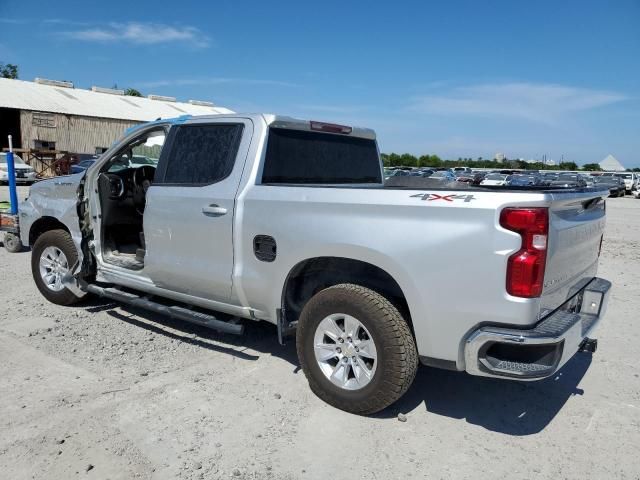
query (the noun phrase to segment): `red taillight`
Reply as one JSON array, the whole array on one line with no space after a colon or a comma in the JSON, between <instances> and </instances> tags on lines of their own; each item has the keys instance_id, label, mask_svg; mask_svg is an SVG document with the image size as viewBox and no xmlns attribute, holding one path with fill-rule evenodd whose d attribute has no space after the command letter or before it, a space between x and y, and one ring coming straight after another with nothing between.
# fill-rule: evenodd
<instances>
[{"instance_id":1,"label":"red taillight","mask_svg":"<svg viewBox=\"0 0 640 480\"><path fill-rule=\"evenodd\" d=\"M311 130L321 131L324 132L331 133L348 134L352 133L352 127L348 126L327 123L315 121L311 121L310 126Z\"/></svg>"},{"instance_id":2,"label":"red taillight","mask_svg":"<svg viewBox=\"0 0 640 480\"><path fill-rule=\"evenodd\" d=\"M542 294L546 259L548 232L548 208L506 208L501 212L500 225L506 229L519 233L522 238L522 245L520 250L508 258L506 285L507 291L510 295L528 298L538 297Z\"/></svg>"}]
</instances>

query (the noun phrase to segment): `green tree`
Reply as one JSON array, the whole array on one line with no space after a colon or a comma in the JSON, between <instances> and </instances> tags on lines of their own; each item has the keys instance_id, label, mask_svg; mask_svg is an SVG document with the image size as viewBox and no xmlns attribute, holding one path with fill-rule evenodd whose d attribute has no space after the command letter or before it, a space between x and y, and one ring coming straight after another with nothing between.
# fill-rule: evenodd
<instances>
[{"instance_id":1,"label":"green tree","mask_svg":"<svg viewBox=\"0 0 640 480\"><path fill-rule=\"evenodd\" d=\"M407 153L400 155L401 165L403 166L414 167L418 166L418 159L413 155Z\"/></svg>"},{"instance_id":2,"label":"green tree","mask_svg":"<svg viewBox=\"0 0 640 480\"><path fill-rule=\"evenodd\" d=\"M7 64L0 63L0 77L10 79L18 79L18 66L14 64L7 63Z\"/></svg>"},{"instance_id":3,"label":"green tree","mask_svg":"<svg viewBox=\"0 0 640 480\"><path fill-rule=\"evenodd\" d=\"M442 160L436 155L421 155L418 160L418 166L425 167L440 167L442 164Z\"/></svg>"},{"instance_id":4,"label":"green tree","mask_svg":"<svg viewBox=\"0 0 640 480\"><path fill-rule=\"evenodd\" d=\"M514 160L510 161L512 168L525 170L529 168L529 164L525 161L523 160Z\"/></svg>"},{"instance_id":5,"label":"green tree","mask_svg":"<svg viewBox=\"0 0 640 480\"><path fill-rule=\"evenodd\" d=\"M589 171L600 171L602 170L599 164L597 163L588 163L582 166L583 171L584 170Z\"/></svg>"},{"instance_id":6,"label":"green tree","mask_svg":"<svg viewBox=\"0 0 640 480\"><path fill-rule=\"evenodd\" d=\"M388 154L388 166L401 166L401 160L399 155L394 153L390 153L392 154Z\"/></svg>"},{"instance_id":7,"label":"green tree","mask_svg":"<svg viewBox=\"0 0 640 480\"><path fill-rule=\"evenodd\" d=\"M533 170L543 170L545 169L545 165L541 162L535 162L530 164L529 163L529 168L531 168Z\"/></svg>"},{"instance_id":8,"label":"green tree","mask_svg":"<svg viewBox=\"0 0 640 480\"><path fill-rule=\"evenodd\" d=\"M578 165L574 162L561 162L559 165L559 169L562 170L577 170L579 169Z\"/></svg>"},{"instance_id":9,"label":"green tree","mask_svg":"<svg viewBox=\"0 0 640 480\"><path fill-rule=\"evenodd\" d=\"M126 88L124 92L124 94L128 96L141 97L143 96L141 92L136 89L132 88Z\"/></svg>"}]
</instances>

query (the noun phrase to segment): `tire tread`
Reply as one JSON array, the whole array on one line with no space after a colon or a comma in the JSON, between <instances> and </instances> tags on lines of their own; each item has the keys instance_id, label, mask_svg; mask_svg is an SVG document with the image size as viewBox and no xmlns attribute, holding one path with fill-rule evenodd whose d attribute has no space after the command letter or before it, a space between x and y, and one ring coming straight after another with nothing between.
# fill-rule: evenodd
<instances>
[{"instance_id":1,"label":"tire tread","mask_svg":"<svg viewBox=\"0 0 640 480\"><path fill-rule=\"evenodd\" d=\"M338 284L321 291L317 295L321 294L325 297L346 295L364 304L365 307L375 312L374 319L380 319L378 326L382 331L387 343L387 353L389 354L387 374L383 380L381 388L377 388L367 399L356 401L343 399L325 389L310 371L303 354L303 340L306 336L315 334L308 331L310 321L305 314L309 303L313 302L315 297L310 300L303 310L298 326L297 338L298 357L313 392L324 401L340 409L357 414L370 414L380 411L398 400L410 387L415 377L418 366L418 355L413 335L407 322L389 300L373 290L354 284Z\"/></svg>"},{"instance_id":2,"label":"tire tread","mask_svg":"<svg viewBox=\"0 0 640 480\"><path fill-rule=\"evenodd\" d=\"M66 288L59 292L54 292L48 289L42 282L39 271L39 258L43 250L48 246L55 246L61 249L65 253L70 269L77 260L77 252L76 247L69 233L62 229L48 230L39 236L33 245L31 261L32 272L37 288L46 299L51 302L60 305L70 305L76 303L80 300L75 294Z\"/></svg>"}]
</instances>

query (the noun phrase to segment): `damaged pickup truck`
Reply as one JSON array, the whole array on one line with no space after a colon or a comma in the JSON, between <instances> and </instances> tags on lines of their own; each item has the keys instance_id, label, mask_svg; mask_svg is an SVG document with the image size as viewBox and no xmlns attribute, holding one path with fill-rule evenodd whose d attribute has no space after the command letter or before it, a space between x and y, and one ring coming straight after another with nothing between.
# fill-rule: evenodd
<instances>
[{"instance_id":1,"label":"damaged pickup truck","mask_svg":"<svg viewBox=\"0 0 640 480\"><path fill-rule=\"evenodd\" d=\"M605 224L605 197L609 192L591 188L557 189L550 187L474 187L457 183L430 186L410 177L407 184L386 182L373 130L258 114L191 117L157 121L133 129L84 173L38 182L21 208L21 240L32 247L32 273L39 291L51 302L68 306L89 293L229 333L240 334L248 320L263 320L276 324L280 341L295 333L299 360L312 390L326 402L347 411L365 415L381 410L400 398L412 383L419 363L483 376L522 380L544 379L558 370L579 350L595 351L596 341L588 337L605 312L611 283L595 276Z\"/></svg>"}]
</instances>

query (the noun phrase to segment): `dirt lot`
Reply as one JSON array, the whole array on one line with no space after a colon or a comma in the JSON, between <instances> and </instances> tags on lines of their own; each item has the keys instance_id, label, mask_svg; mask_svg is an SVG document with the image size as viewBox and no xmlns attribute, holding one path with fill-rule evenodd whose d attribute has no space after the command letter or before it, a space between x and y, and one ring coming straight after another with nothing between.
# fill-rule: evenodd
<instances>
[{"instance_id":1,"label":"dirt lot","mask_svg":"<svg viewBox=\"0 0 640 480\"><path fill-rule=\"evenodd\" d=\"M184 479L248 478L255 479L354 479L459 478L640 479L640 372L638 368L640 336L640 201L627 197L608 201L608 224L599 274L615 283L607 317L598 332L599 350L594 356L579 353L555 378L529 384L475 378L464 374L421 367L414 386L400 402L376 416L365 418L343 413L324 404L311 393L297 363L294 345L278 346L273 326L252 323L244 337L234 338L95 300L76 307L58 307L45 302L30 279L30 253L10 254L0 249L0 476L9 479L129 478ZM398 413L406 414L407 422L397 421ZM6 187L0 187L0 199L6 198Z\"/></svg>"}]
</instances>

